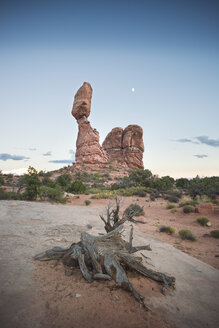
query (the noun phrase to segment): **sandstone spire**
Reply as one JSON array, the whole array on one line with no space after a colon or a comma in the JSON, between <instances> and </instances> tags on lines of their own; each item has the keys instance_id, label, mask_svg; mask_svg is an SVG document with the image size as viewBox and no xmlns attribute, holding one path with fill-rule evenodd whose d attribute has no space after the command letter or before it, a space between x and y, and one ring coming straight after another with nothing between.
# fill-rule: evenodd
<instances>
[{"instance_id":1,"label":"sandstone spire","mask_svg":"<svg viewBox=\"0 0 219 328\"><path fill-rule=\"evenodd\" d=\"M109 159L107 154L101 147L99 143L99 134L97 130L92 128L87 118L90 114L91 101L92 95L92 89L90 83L85 82L82 86L77 92L74 98L74 102L72 110L72 115L76 118L78 125L79 130L76 145L76 164L102 164L107 163Z\"/></svg>"}]
</instances>

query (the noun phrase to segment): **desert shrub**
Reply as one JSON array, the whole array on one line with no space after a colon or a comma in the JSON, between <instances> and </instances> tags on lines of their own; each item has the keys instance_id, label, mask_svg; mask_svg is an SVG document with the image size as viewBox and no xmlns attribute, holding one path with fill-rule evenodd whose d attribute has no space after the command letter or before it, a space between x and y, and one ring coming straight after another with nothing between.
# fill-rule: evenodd
<instances>
[{"instance_id":1,"label":"desert shrub","mask_svg":"<svg viewBox=\"0 0 219 328\"><path fill-rule=\"evenodd\" d=\"M4 179L1 175L0 177L0 185L4 185L5 183Z\"/></svg>"},{"instance_id":2,"label":"desert shrub","mask_svg":"<svg viewBox=\"0 0 219 328\"><path fill-rule=\"evenodd\" d=\"M62 189L60 185L58 185L54 188L53 188L45 186L41 186L39 189L39 196L41 200L48 200L54 202L66 203L67 199L63 197L63 193Z\"/></svg>"},{"instance_id":3,"label":"desert shrub","mask_svg":"<svg viewBox=\"0 0 219 328\"><path fill-rule=\"evenodd\" d=\"M219 230L212 230L210 233L212 237L217 238L219 238Z\"/></svg>"},{"instance_id":4,"label":"desert shrub","mask_svg":"<svg viewBox=\"0 0 219 328\"><path fill-rule=\"evenodd\" d=\"M51 179L47 176L44 176L42 180L42 184L45 186L49 187L54 188L56 184L56 182Z\"/></svg>"},{"instance_id":5,"label":"desert shrub","mask_svg":"<svg viewBox=\"0 0 219 328\"><path fill-rule=\"evenodd\" d=\"M39 176L37 172L33 167L29 167L28 170L28 174L26 174L23 176L23 180L26 187L26 189L22 196L23 199L28 200L36 200L39 193L39 189L42 184L39 178Z\"/></svg>"},{"instance_id":6,"label":"desert shrub","mask_svg":"<svg viewBox=\"0 0 219 328\"><path fill-rule=\"evenodd\" d=\"M63 174L58 177L57 176L56 182L61 186L63 190L68 191L66 190L70 187L72 179L71 175L67 173L65 173Z\"/></svg>"},{"instance_id":7,"label":"desert shrub","mask_svg":"<svg viewBox=\"0 0 219 328\"><path fill-rule=\"evenodd\" d=\"M204 217L201 217L197 218L197 221L200 225L205 226L209 221L209 219L208 218L203 216Z\"/></svg>"},{"instance_id":8,"label":"desert shrub","mask_svg":"<svg viewBox=\"0 0 219 328\"><path fill-rule=\"evenodd\" d=\"M129 180L135 185L146 185L146 181L150 179L151 179L152 175L151 171L147 169L143 170L144 169L140 169L136 170L132 170L129 175Z\"/></svg>"},{"instance_id":9,"label":"desert shrub","mask_svg":"<svg viewBox=\"0 0 219 328\"><path fill-rule=\"evenodd\" d=\"M143 190L141 189L137 191L133 194L136 195L140 197L146 197L147 193Z\"/></svg>"},{"instance_id":10,"label":"desert shrub","mask_svg":"<svg viewBox=\"0 0 219 328\"><path fill-rule=\"evenodd\" d=\"M131 204L125 209L124 214L124 215L128 215L127 216L134 212L135 213L134 216L140 216L145 214L143 207L140 206L140 205L132 203L133 204Z\"/></svg>"},{"instance_id":11,"label":"desert shrub","mask_svg":"<svg viewBox=\"0 0 219 328\"><path fill-rule=\"evenodd\" d=\"M175 208L175 205L170 203L168 203L166 207L166 209L171 209Z\"/></svg>"},{"instance_id":12,"label":"desert shrub","mask_svg":"<svg viewBox=\"0 0 219 328\"><path fill-rule=\"evenodd\" d=\"M201 203L209 203L213 202L212 198L206 195L204 195L198 196L200 195L196 196L195 201L196 202L198 203L196 204Z\"/></svg>"},{"instance_id":13,"label":"desert shrub","mask_svg":"<svg viewBox=\"0 0 219 328\"><path fill-rule=\"evenodd\" d=\"M187 205L183 207L183 212L187 214L190 213L194 213L195 211L195 207L191 205Z\"/></svg>"},{"instance_id":14,"label":"desert shrub","mask_svg":"<svg viewBox=\"0 0 219 328\"><path fill-rule=\"evenodd\" d=\"M91 201L89 200L85 200L84 202L86 206L89 206L91 203Z\"/></svg>"},{"instance_id":15,"label":"desert shrub","mask_svg":"<svg viewBox=\"0 0 219 328\"><path fill-rule=\"evenodd\" d=\"M21 195L19 193L13 192L8 192L4 191L1 187L0 189L0 200L18 200L22 199Z\"/></svg>"},{"instance_id":16,"label":"desert shrub","mask_svg":"<svg viewBox=\"0 0 219 328\"><path fill-rule=\"evenodd\" d=\"M165 196L164 194L164 199L170 201L171 202L178 203L179 202L179 198L177 196L166 194Z\"/></svg>"},{"instance_id":17,"label":"desert shrub","mask_svg":"<svg viewBox=\"0 0 219 328\"><path fill-rule=\"evenodd\" d=\"M95 194L91 196L91 199L113 199L115 198L115 194L111 191L102 191L102 192Z\"/></svg>"},{"instance_id":18,"label":"desert shrub","mask_svg":"<svg viewBox=\"0 0 219 328\"><path fill-rule=\"evenodd\" d=\"M172 213L176 213L177 211L177 209L175 208L173 208L169 211Z\"/></svg>"},{"instance_id":19,"label":"desert shrub","mask_svg":"<svg viewBox=\"0 0 219 328\"><path fill-rule=\"evenodd\" d=\"M155 195L152 193L150 195L150 199L151 201L155 201L156 199Z\"/></svg>"},{"instance_id":20,"label":"desert shrub","mask_svg":"<svg viewBox=\"0 0 219 328\"><path fill-rule=\"evenodd\" d=\"M1 187L0 190L0 200L4 200L8 198L6 198L6 193Z\"/></svg>"},{"instance_id":21,"label":"desert shrub","mask_svg":"<svg viewBox=\"0 0 219 328\"><path fill-rule=\"evenodd\" d=\"M67 190L67 191L71 193L75 193L80 194L85 192L86 191L86 187L83 183L83 182L79 180L75 180L70 186Z\"/></svg>"},{"instance_id":22,"label":"desert shrub","mask_svg":"<svg viewBox=\"0 0 219 328\"><path fill-rule=\"evenodd\" d=\"M186 229L183 229L179 231L179 236L180 234L181 239L186 240L188 240L195 241L196 239L190 230Z\"/></svg>"},{"instance_id":23,"label":"desert shrub","mask_svg":"<svg viewBox=\"0 0 219 328\"><path fill-rule=\"evenodd\" d=\"M175 229L170 226L161 225L159 228L160 233L161 232L165 232L169 234L173 234L175 231Z\"/></svg>"},{"instance_id":24,"label":"desert shrub","mask_svg":"<svg viewBox=\"0 0 219 328\"><path fill-rule=\"evenodd\" d=\"M198 202L198 201L190 199L186 199L182 202L180 202L179 207L183 207L189 205L193 206L199 203Z\"/></svg>"},{"instance_id":25,"label":"desert shrub","mask_svg":"<svg viewBox=\"0 0 219 328\"><path fill-rule=\"evenodd\" d=\"M189 180L186 178L179 178L181 179L177 179L176 182L176 187L178 188L187 189L189 186Z\"/></svg>"}]
</instances>

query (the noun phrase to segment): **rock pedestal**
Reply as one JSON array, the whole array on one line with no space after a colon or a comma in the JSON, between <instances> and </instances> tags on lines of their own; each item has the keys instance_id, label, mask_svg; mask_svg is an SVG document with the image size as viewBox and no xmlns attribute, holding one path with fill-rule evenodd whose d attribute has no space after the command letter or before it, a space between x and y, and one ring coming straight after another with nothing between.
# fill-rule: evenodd
<instances>
[{"instance_id":1,"label":"rock pedestal","mask_svg":"<svg viewBox=\"0 0 219 328\"><path fill-rule=\"evenodd\" d=\"M90 84L85 81L81 88L77 92L75 96L72 110L72 114L77 121L79 130L76 145L76 164L105 164L112 160L119 162L126 167L134 169L144 168L142 158L143 158L144 146L142 137L143 135L143 131L141 127L137 125L130 125L123 130L123 129L119 127L115 128L108 134L103 143L102 148L99 143L99 134L97 130L92 128L88 119L90 112L92 93L92 88Z\"/></svg>"}]
</instances>

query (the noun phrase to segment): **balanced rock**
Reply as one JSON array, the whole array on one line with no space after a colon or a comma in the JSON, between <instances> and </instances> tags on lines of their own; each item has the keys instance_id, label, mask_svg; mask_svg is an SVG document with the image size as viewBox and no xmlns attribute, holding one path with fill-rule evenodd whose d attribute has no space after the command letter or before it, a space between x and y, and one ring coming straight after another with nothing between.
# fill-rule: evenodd
<instances>
[{"instance_id":1,"label":"balanced rock","mask_svg":"<svg viewBox=\"0 0 219 328\"><path fill-rule=\"evenodd\" d=\"M90 111L92 94L92 89L91 85L87 82L83 82L85 83L79 89L76 94L74 98L74 102L72 110L72 115L78 120L83 117L87 117L86 118L90 115Z\"/></svg>"},{"instance_id":2,"label":"balanced rock","mask_svg":"<svg viewBox=\"0 0 219 328\"><path fill-rule=\"evenodd\" d=\"M119 127L115 128L108 134L103 143L102 148L99 143L99 134L97 130L92 128L87 118L89 117L90 113L92 93L92 87L88 82L84 82L84 84L80 87L75 96L72 110L72 114L77 121L79 130L76 145L76 164L105 164L112 160L116 161L129 168L138 169L144 168L142 159L144 150L143 137L143 131L141 127L137 125L130 125L123 130L123 129Z\"/></svg>"},{"instance_id":3,"label":"balanced rock","mask_svg":"<svg viewBox=\"0 0 219 328\"><path fill-rule=\"evenodd\" d=\"M91 101L92 93L92 89L89 83L85 82L75 95L73 107L72 111L72 115L76 118L78 125L79 130L76 145L76 163L81 164L103 164L107 163L109 159L107 154L102 148L99 143L99 134L97 130L92 128L87 118L90 114Z\"/></svg>"}]
</instances>

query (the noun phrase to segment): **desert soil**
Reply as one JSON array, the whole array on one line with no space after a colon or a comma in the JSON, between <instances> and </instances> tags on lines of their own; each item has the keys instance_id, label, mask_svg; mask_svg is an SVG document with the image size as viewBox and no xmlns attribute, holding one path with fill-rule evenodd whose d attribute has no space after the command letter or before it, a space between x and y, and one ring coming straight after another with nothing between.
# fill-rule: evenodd
<instances>
[{"instance_id":1,"label":"desert soil","mask_svg":"<svg viewBox=\"0 0 219 328\"><path fill-rule=\"evenodd\" d=\"M175 237L174 243L179 246L184 244L177 237L167 236L156 231L156 222L164 223L161 218L165 217L167 221L175 218L176 222L184 227L183 219L195 221L193 215L186 216L179 212L171 215L160 202L149 203L142 199L137 202L144 202L147 221L145 225L135 223L134 244L145 244L150 243L153 251L144 253L148 256L149 267L176 276L176 289L167 291L165 296L160 293L161 286L144 278L131 273L129 277L135 286L146 298L146 302L153 311L147 312L125 291L118 289L113 289L114 282L94 282L90 284L83 279L78 269L73 270L73 274L60 263L55 261L49 262L39 262L33 261L33 255L56 245L66 247L80 238L80 233L84 230L95 235L103 231L102 221L98 217L103 211L109 200L92 200L91 206L84 206L84 200L90 197L82 195L79 199L73 200L73 204L65 205L54 205L42 203L11 201L0 201L0 222L1 226L0 239L0 327L7 328L50 328L121 327L139 328L144 327L177 327L181 328L192 327L215 327L218 320L218 293L219 271L211 266L200 261L163 242L160 238L166 238L170 244ZM124 208L130 203L137 198L126 198L123 204ZM211 217L212 228L216 228L216 218ZM129 232L130 223L125 224L126 238ZM206 233L206 228L201 227L200 235ZM212 238L202 238L206 244ZM217 249L217 242L209 247ZM187 242L184 247L190 247L191 242ZM177 229L181 226L170 224ZM195 230L191 229L197 237Z\"/></svg>"},{"instance_id":2,"label":"desert soil","mask_svg":"<svg viewBox=\"0 0 219 328\"><path fill-rule=\"evenodd\" d=\"M182 208L178 208L178 204L175 204L177 210L175 213L171 213L171 211L166 209L167 201L161 199L154 201L150 201L149 198L131 197L123 197L121 203L121 212L132 203L136 203L144 207L145 214L144 216L147 222L146 224L134 224L134 229L154 236L172 245L176 248L218 269L219 269L219 243L218 239L213 238L209 235L211 230L219 229L219 214L214 214L201 215L197 213L193 213L187 214L183 213ZM109 203L111 201L107 199L98 199L100 200L90 199L90 195L80 195L80 199L72 199L70 205L85 206L84 200L89 199L91 202L90 207L97 207L101 209L104 214L105 208ZM181 239L177 233L182 229L190 229L198 241L195 242ZM175 231L174 235L169 235L166 233L160 233L158 230L159 225L165 225L173 227ZM201 216L207 216L212 224L211 227L204 226L204 227L197 223L196 219Z\"/></svg>"}]
</instances>

